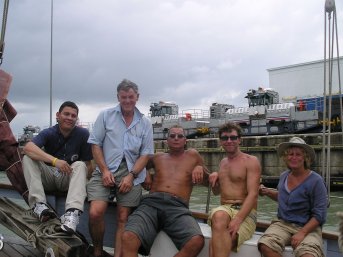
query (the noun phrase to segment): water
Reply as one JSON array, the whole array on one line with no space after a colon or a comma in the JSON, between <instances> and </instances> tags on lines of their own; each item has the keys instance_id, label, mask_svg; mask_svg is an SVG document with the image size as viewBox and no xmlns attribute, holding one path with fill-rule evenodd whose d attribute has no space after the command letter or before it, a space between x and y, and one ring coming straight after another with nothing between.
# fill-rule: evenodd
<instances>
[{"instance_id":1,"label":"water","mask_svg":"<svg viewBox=\"0 0 343 257\"><path fill-rule=\"evenodd\" d=\"M330 196L330 206L328 212L327 220L323 227L324 230L337 232L338 226L338 219L336 213L343 210L342 201L343 203L343 191L336 192L331 192ZM265 221L269 222L276 217L277 206L277 202L276 202L265 196L266 197L259 197L258 202L258 221ZM208 188L204 186L195 186L192 193L190 203L190 210L204 212L206 211L206 204L207 200ZM213 207L217 207L220 203L220 199L219 196L215 196L211 193L210 204L210 211Z\"/></svg>"}]
</instances>

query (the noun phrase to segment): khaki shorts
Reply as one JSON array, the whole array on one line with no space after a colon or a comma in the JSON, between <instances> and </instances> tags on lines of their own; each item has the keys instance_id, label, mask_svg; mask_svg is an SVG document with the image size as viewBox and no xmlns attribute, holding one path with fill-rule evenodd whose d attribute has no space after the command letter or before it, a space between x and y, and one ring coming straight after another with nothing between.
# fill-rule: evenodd
<instances>
[{"instance_id":1,"label":"khaki shorts","mask_svg":"<svg viewBox=\"0 0 343 257\"><path fill-rule=\"evenodd\" d=\"M129 192L125 193L119 193L118 187L122 178L129 174L125 161L122 161L118 169L114 174L115 179L116 183L115 190L114 194L115 194L117 204L124 207L135 207L139 205L142 194L142 188L140 184L133 186ZM111 193L111 188L103 186L102 175L99 171L94 171L90 180L87 185L87 193L88 201L92 201L94 200L110 202L109 197Z\"/></svg>"},{"instance_id":2,"label":"khaki shorts","mask_svg":"<svg viewBox=\"0 0 343 257\"><path fill-rule=\"evenodd\" d=\"M253 209L240 226L240 227L237 233L238 235L237 241L237 245L233 250L237 252L242 244L246 241L250 239L254 233L256 229L257 215L257 213L255 209ZM239 208L235 208L234 205L228 204L227 205L223 205L218 207L211 210L208 221L208 225L212 226L211 225L211 219L215 212L219 211L223 211L227 213L230 218L231 219L232 219L236 216L239 211Z\"/></svg>"},{"instance_id":3,"label":"khaki shorts","mask_svg":"<svg viewBox=\"0 0 343 257\"><path fill-rule=\"evenodd\" d=\"M290 245L291 237L299 231L302 227L298 225L292 223L288 223L279 219L275 219L262 236L258 241L258 245L263 244L270 248L281 255L286 245ZM307 235L298 247L294 251L294 255L297 257L301 256L305 254L311 254L316 257L324 257L323 251L322 236L321 228L319 226L317 229Z\"/></svg>"}]
</instances>

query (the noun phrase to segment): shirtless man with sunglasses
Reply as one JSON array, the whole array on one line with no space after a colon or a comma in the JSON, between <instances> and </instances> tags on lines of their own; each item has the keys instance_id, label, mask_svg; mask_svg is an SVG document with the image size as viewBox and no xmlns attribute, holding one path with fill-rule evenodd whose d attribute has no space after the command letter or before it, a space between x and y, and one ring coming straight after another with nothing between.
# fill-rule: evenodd
<instances>
[{"instance_id":1,"label":"shirtless man with sunglasses","mask_svg":"<svg viewBox=\"0 0 343 257\"><path fill-rule=\"evenodd\" d=\"M219 165L219 172L213 172L209 177L209 181L212 187L212 191L217 196L220 192L221 206L213 209L210 214L209 221L212 231L212 239L210 245L210 256L217 257L223 256L227 257L232 250L238 251L240 245L251 237L256 228L256 215L257 203L261 171L261 167L259 161L256 157L241 152L239 146L241 141L242 131L240 127L233 123L227 123L219 128L219 135L220 143L226 153L226 157L222 159Z\"/></svg>"},{"instance_id":2,"label":"shirtless man with sunglasses","mask_svg":"<svg viewBox=\"0 0 343 257\"><path fill-rule=\"evenodd\" d=\"M168 153L156 153L151 160L151 164L155 171L151 188L150 193L143 197L139 206L129 217L122 239L123 245L123 257L130 257L137 256L138 251L144 255L149 255L150 249L159 231L162 230L168 234L179 250L178 256L190 257L198 255L204 244L204 239L198 223L192 216L188 207L193 184L198 183L202 183L204 177L203 160L199 153L194 149L185 150L186 140L183 128L178 126L173 126L169 131L167 142L169 149Z\"/></svg>"}]
</instances>

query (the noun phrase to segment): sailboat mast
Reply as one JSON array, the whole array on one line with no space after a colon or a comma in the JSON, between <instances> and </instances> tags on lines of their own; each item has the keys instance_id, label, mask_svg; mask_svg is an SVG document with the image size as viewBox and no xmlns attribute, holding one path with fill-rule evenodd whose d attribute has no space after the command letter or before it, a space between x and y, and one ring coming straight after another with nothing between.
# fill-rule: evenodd
<instances>
[{"instance_id":1,"label":"sailboat mast","mask_svg":"<svg viewBox=\"0 0 343 257\"><path fill-rule=\"evenodd\" d=\"M52 82L52 74L53 58L53 54L52 56L53 50L53 0L51 0L51 34L50 51L50 122L49 124L51 128L52 124L52 91L53 87Z\"/></svg>"}]
</instances>

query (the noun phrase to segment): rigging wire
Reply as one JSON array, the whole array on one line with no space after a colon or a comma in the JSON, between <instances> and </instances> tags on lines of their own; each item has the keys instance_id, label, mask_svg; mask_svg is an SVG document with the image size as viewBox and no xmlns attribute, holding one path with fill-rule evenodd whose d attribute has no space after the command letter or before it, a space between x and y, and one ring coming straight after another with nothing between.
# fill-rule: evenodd
<instances>
[{"instance_id":1,"label":"rigging wire","mask_svg":"<svg viewBox=\"0 0 343 257\"><path fill-rule=\"evenodd\" d=\"M339 92L340 106L340 111L341 129L343 132L342 110L342 93L341 89L340 68L340 61L339 52L338 37L337 20L336 9L334 0L326 0L325 4L324 13L325 24L324 31L324 84L323 97L324 101L323 118L324 124L323 122L322 149L322 175L324 179L327 186L328 194L330 198L331 164L331 145L332 103L333 69L333 65L334 61L337 61L338 75ZM337 57L338 58L334 58L334 49L335 41L336 43ZM328 21L328 25L326 22L326 16ZM328 39L328 47L326 42ZM343 139L343 133L342 134L342 141ZM329 102L327 105L327 99ZM328 36L327 33L327 28L328 30ZM326 56L328 53L328 57ZM335 37L336 35L336 42Z\"/></svg>"},{"instance_id":2,"label":"rigging wire","mask_svg":"<svg viewBox=\"0 0 343 257\"><path fill-rule=\"evenodd\" d=\"M9 4L9 0L4 0L4 6L3 10L2 23L0 39L0 65L1 65L3 61L3 57L5 42L4 43L6 29L7 21L8 10Z\"/></svg>"},{"instance_id":3,"label":"rigging wire","mask_svg":"<svg viewBox=\"0 0 343 257\"><path fill-rule=\"evenodd\" d=\"M51 0L51 24L50 45L50 95L49 93L50 99L50 120L49 125L51 128L52 124L52 99L53 81L53 77L52 73L53 69L53 15L54 11L53 6L53 0Z\"/></svg>"}]
</instances>

